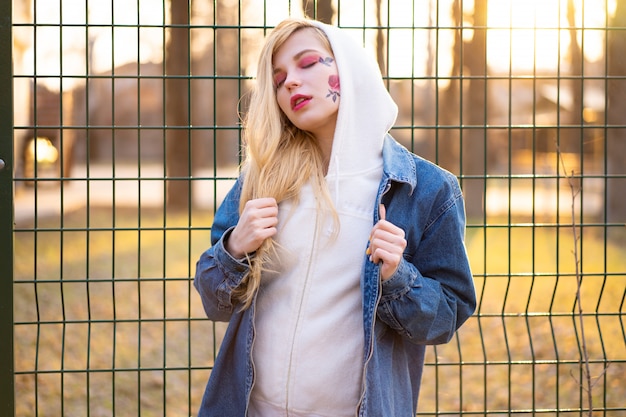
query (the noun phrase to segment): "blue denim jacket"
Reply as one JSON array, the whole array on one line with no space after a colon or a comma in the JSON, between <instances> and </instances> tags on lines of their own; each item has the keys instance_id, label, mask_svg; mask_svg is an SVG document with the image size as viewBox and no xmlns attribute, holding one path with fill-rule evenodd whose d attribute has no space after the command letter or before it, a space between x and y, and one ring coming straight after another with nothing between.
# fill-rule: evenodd
<instances>
[{"instance_id":1,"label":"blue denim jacket","mask_svg":"<svg viewBox=\"0 0 626 417\"><path fill-rule=\"evenodd\" d=\"M405 231L407 242L403 260L394 275L382 284L379 275L379 266L369 261L365 254L361 284L363 300L363 324L365 330L362 397L355 415L362 417L406 417L415 415L421 380L426 345L446 343L475 310L476 299L472 276L464 244L465 214L462 194L456 177L433 164L411 153L388 135L383 148L383 174L375 207L373 224L379 220L378 205L382 202L386 207L386 219ZM237 223L240 188L239 180L226 197L216 214L212 230L212 247L202 254L198 262L194 284L200 295L208 318L217 321L229 321L228 327L208 383L199 412L200 417L245 417L254 377L251 348L254 337L254 304L243 312L231 299L231 295L246 273L247 266L231 257L224 249L224 238Z\"/></svg>"}]
</instances>

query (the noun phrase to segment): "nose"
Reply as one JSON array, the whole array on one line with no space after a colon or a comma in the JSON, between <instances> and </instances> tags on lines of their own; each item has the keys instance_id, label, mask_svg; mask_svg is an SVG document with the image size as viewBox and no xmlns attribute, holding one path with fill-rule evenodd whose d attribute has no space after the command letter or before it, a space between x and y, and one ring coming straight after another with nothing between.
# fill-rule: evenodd
<instances>
[{"instance_id":1,"label":"nose","mask_svg":"<svg viewBox=\"0 0 626 417\"><path fill-rule=\"evenodd\" d=\"M288 74L284 82L284 84L287 89L291 89L297 87L301 85L301 81L297 75L293 73L289 73L291 74Z\"/></svg>"}]
</instances>

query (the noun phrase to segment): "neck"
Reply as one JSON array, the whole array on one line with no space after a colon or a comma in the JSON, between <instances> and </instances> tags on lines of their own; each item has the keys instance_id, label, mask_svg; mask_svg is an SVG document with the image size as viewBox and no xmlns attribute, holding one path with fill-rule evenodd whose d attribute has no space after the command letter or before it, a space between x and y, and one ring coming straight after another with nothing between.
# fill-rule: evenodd
<instances>
[{"instance_id":1,"label":"neck","mask_svg":"<svg viewBox=\"0 0 626 417\"><path fill-rule=\"evenodd\" d=\"M332 151L334 136L334 128L332 131L324 132L317 132L312 134L314 138L321 151L323 161L326 169L329 163Z\"/></svg>"},{"instance_id":2,"label":"neck","mask_svg":"<svg viewBox=\"0 0 626 417\"><path fill-rule=\"evenodd\" d=\"M325 175L327 174L332 150L332 136L329 141L328 139L321 139L318 137L315 138L321 151L322 162L324 174Z\"/></svg>"}]
</instances>

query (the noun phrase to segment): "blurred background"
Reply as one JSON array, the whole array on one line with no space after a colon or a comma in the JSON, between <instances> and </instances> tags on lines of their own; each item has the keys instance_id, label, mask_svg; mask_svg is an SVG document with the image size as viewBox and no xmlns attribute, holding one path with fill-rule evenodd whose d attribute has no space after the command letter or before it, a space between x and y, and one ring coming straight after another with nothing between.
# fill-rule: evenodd
<instances>
[{"instance_id":1,"label":"blurred background","mask_svg":"<svg viewBox=\"0 0 626 417\"><path fill-rule=\"evenodd\" d=\"M400 112L391 134L414 152L453 172L462 183L468 216L467 243L479 298L479 309L450 344L429 349L418 414L596 415L615 416L626 414L626 336L624 324L626 280L626 2L619 0L213 0L14 0L4 7L11 14L12 85L2 85L2 91L13 91L12 176L0 185L13 190L14 233L0 238L11 249L13 290L4 300L14 305L13 334L1 335L14 338L14 395L0 394L19 416L188 416L196 413L225 326L207 321L191 283L197 258L208 246L213 213L237 176L240 160L240 118L245 111L264 35L284 17L306 15L344 28L373 54ZM11 61L0 63L11 71Z\"/></svg>"}]
</instances>

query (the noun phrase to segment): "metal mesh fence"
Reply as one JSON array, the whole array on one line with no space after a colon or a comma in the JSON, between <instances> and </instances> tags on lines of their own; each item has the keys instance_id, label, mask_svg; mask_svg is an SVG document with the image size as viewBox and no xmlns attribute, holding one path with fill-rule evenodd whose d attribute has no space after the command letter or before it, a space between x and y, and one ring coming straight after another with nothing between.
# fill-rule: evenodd
<instances>
[{"instance_id":1,"label":"metal mesh fence","mask_svg":"<svg viewBox=\"0 0 626 417\"><path fill-rule=\"evenodd\" d=\"M266 31L286 16L308 14L344 27L376 55L387 85L401 111L391 134L413 151L457 174L464 190L468 213L467 243L479 298L478 310L449 344L428 348L418 415L586 415L620 416L626 414L626 330L624 326L626 291L626 71L626 7L623 2L603 0L380 1L370 0L301 1L15 0L1 3L0 50L13 52L0 62L0 87L14 96L0 103L0 130L14 141L0 141L1 317L0 414L22 416L187 416L196 414L225 326L206 320L191 281L196 259L208 246L212 215L238 172L240 138L239 111L244 112L257 54Z\"/></svg>"}]
</instances>

